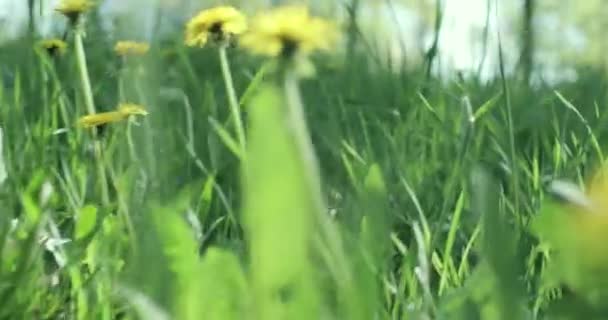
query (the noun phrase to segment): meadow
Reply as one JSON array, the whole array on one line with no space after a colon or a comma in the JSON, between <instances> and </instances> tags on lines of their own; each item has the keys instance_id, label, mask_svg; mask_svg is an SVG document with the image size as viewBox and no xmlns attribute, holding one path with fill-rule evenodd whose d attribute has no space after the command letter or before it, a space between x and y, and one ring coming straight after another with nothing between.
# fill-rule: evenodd
<instances>
[{"instance_id":1,"label":"meadow","mask_svg":"<svg viewBox=\"0 0 608 320\"><path fill-rule=\"evenodd\" d=\"M65 0L56 18L70 21L56 42L45 42L33 33L0 45L0 319L267 319L465 319L608 319L608 215L608 182L601 173L605 161L607 84L605 69L581 65L577 81L532 84L518 72L505 72L502 60L494 78L484 79L473 73L447 79L431 71L436 57L432 47L421 64L398 67L380 55L354 25L334 23L331 17L318 17L301 6L270 10L247 18L235 8L204 12L183 24L187 33L155 38L149 43L123 42L104 33L89 1Z\"/></svg>"}]
</instances>

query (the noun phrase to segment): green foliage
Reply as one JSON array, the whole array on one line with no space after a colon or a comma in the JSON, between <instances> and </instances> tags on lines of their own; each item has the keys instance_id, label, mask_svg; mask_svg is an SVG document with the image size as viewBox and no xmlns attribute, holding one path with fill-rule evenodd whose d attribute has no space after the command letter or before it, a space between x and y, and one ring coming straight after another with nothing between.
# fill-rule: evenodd
<instances>
[{"instance_id":1,"label":"green foliage","mask_svg":"<svg viewBox=\"0 0 608 320\"><path fill-rule=\"evenodd\" d=\"M601 217L584 217L593 213L582 211L573 206L568 208L549 201L544 206L540 214L533 222L533 230L539 237L545 250L549 252L551 258L544 280L547 286L555 287L564 284L571 292L565 293L563 301L559 301L551 308L554 313L558 310L563 319L576 319L580 313L588 314L592 318L607 312L604 302L608 293L606 289L606 278L602 276L608 268L608 261L603 254L604 233L605 223Z\"/></svg>"},{"instance_id":2,"label":"green foliage","mask_svg":"<svg viewBox=\"0 0 608 320\"><path fill-rule=\"evenodd\" d=\"M554 200L547 183L561 178L580 185L604 159L607 144L606 77L602 70L580 69L577 82L529 86L510 74L483 83L476 74L450 79L428 74L422 64L398 69L378 58L376 48L353 27L348 52L313 58L317 75L298 83L322 181L316 186L309 155L301 149L287 113L290 101L280 85L280 67L251 57L236 47L228 51L234 85L246 124L247 148L243 153L236 139L216 48L186 49L178 36L153 35L148 56L121 61L111 53L112 43L127 33L104 34L94 13L88 21L85 46L95 102L100 112L109 110L123 100L144 105L150 114L146 118L102 127L97 136L74 125L86 112L73 51L57 58L33 49L34 39L27 37L0 46L0 213L0 319L351 319L603 319L606 314L607 259L602 224L589 224L583 231L576 229L580 212L571 209L577 196L562 194L563 203ZM110 203L104 203L100 187L108 188ZM107 186L99 182L100 169L108 176ZM103 148L100 156L93 151L97 142ZM322 202L315 196L322 189Z\"/></svg>"},{"instance_id":3,"label":"green foliage","mask_svg":"<svg viewBox=\"0 0 608 320\"><path fill-rule=\"evenodd\" d=\"M244 222L250 254L253 305L254 303L256 319L302 319L317 318L319 314L317 285L310 260L315 209L311 193L305 176L307 172L286 121L285 99L278 89L264 85L248 107L250 118L249 149L244 166L245 174L244 197Z\"/></svg>"}]
</instances>

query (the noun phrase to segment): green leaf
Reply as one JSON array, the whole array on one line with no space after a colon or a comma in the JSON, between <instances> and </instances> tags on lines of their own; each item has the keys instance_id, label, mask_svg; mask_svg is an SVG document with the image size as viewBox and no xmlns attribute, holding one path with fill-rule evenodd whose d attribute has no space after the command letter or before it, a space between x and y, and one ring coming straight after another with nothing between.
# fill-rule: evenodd
<instances>
[{"instance_id":1,"label":"green leaf","mask_svg":"<svg viewBox=\"0 0 608 320\"><path fill-rule=\"evenodd\" d=\"M169 264L169 268L178 278L178 286L187 285L196 268L198 260L198 246L191 228L187 224L185 219L180 216L176 207L169 207L165 209L157 209L154 216L156 225L162 245L163 252Z\"/></svg>"},{"instance_id":2,"label":"green leaf","mask_svg":"<svg viewBox=\"0 0 608 320\"><path fill-rule=\"evenodd\" d=\"M7 177L8 177L4 158L3 143L4 142L3 137L3 131L1 127L0 128L0 186L2 186Z\"/></svg>"},{"instance_id":3,"label":"green leaf","mask_svg":"<svg viewBox=\"0 0 608 320\"><path fill-rule=\"evenodd\" d=\"M382 196L386 195L386 189L384 181L380 167L378 164L374 163L369 169L368 174L365 180L365 189L370 193Z\"/></svg>"},{"instance_id":4,"label":"green leaf","mask_svg":"<svg viewBox=\"0 0 608 320\"><path fill-rule=\"evenodd\" d=\"M247 314L247 283L241 266L236 256L231 252L218 248L211 247L206 252L198 268L198 277L193 279L196 284L195 292L188 297L190 303L187 308L182 309L179 319L188 319L197 320L203 318L209 320L236 320L245 319Z\"/></svg>"},{"instance_id":5,"label":"green leaf","mask_svg":"<svg viewBox=\"0 0 608 320\"><path fill-rule=\"evenodd\" d=\"M524 289L518 274L517 253L517 234L509 224L504 211L500 206L500 187L494 178L482 167L475 167L471 175L472 210L482 218L482 228L481 251L484 260L478 268L484 268L482 273L493 286L489 292L488 302L483 312L489 313L481 318L486 319L524 319L524 306L523 295Z\"/></svg>"},{"instance_id":6,"label":"green leaf","mask_svg":"<svg viewBox=\"0 0 608 320\"><path fill-rule=\"evenodd\" d=\"M98 208L92 205L85 205L80 211L77 217L76 221L75 230L75 234L74 236L76 240L84 238L92 232L95 228L97 220L97 214Z\"/></svg>"},{"instance_id":7,"label":"green leaf","mask_svg":"<svg viewBox=\"0 0 608 320\"><path fill-rule=\"evenodd\" d=\"M274 68L273 62L267 62L266 64L262 65L253 78L250 82L245 91L240 98L239 104L244 107L249 103L251 99L254 95L256 91L263 82L264 78L269 71Z\"/></svg>"},{"instance_id":8,"label":"green leaf","mask_svg":"<svg viewBox=\"0 0 608 320\"><path fill-rule=\"evenodd\" d=\"M236 156L240 159L242 158L242 153L239 144L221 124L215 119L210 117L209 121L213 128L220 138L226 147Z\"/></svg>"},{"instance_id":9,"label":"green leaf","mask_svg":"<svg viewBox=\"0 0 608 320\"><path fill-rule=\"evenodd\" d=\"M475 121L479 119L488 112L494 108L497 104L496 104L499 100L503 94L500 92L494 96L489 100L487 101L474 112L473 118Z\"/></svg>"},{"instance_id":10,"label":"green leaf","mask_svg":"<svg viewBox=\"0 0 608 320\"><path fill-rule=\"evenodd\" d=\"M28 193L21 194L21 203L23 207L27 221L32 225L37 224L40 218L41 214L40 208L38 206L32 198Z\"/></svg>"},{"instance_id":11,"label":"green leaf","mask_svg":"<svg viewBox=\"0 0 608 320\"><path fill-rule=\"evenodd\" d=\"M306 170L293 140L292 134L285 122L285 102L282 95L275 87L267 86L261 88L257 96L253 98L250 107L250 129L244 189L245 195L244 215L246 235L249 242L253 293L255 310L258 319L318 319L318 300L312 267L309 259L313 221L315 215L313 199L307 184Z\"/></svg>"},{"instance_id":12,"label":"green leaf","mask_svg":"<svg viewBox=\"0 0 608 320\"><path fill-rule=\"evenodd\" d=\"M199 211L199 218L201 223L204 223L206 219L210 209L213 198L213 189L216 182L215 175L210 175L207 179L204 185L200 196Z\"/></svg>"}]
</instances>

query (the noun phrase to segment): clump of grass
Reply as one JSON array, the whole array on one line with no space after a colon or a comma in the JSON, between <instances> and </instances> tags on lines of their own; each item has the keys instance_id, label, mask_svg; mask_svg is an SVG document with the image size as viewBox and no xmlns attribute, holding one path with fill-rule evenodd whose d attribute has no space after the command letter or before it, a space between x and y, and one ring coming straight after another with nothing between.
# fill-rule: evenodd
<instances>
[{"instance_id":1,"label":"clump of grass","mask_svg":"<svg viewBox=\"0 0 608 320\"><path fill-rule=\"evenodd\" d=\"M249 19L234 7L203 10L187 26L187 46L181 40L153 38L149 43L120 42L116 45L93 32L96 23L85 20L87 10L95 10L88 1L65 1L60 10L70 21L65 53L45 52L28 37L0 49L0 206L5 213L0 221L0 318L137 319L555 319L602 318L606 311L603 268L604 184L592 184L587 194L577 191L594 168L604 166L605 114L600 103L606 89L593 85L605 80L603 75L584 73L579 82L548 89L521 85L503 72L499 78L484 84L475 77L452 81L435 77L423 65L399 71L377 59L355 30L348 37L348 52L337 51L340 31L335 22L312 15L304 5L265 10ZM119 121L146 114L137 121ZM75 125L81 119L91 130ZM105 107L118 104L116 111Z\"/></svg>"}]
</instances>

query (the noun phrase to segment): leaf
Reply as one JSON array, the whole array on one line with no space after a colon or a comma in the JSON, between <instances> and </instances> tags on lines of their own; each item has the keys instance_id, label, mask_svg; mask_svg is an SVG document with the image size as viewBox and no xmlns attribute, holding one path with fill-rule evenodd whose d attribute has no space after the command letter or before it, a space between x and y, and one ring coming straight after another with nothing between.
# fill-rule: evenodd
<instances>
[{"instance_id":1,"label":"leaf","mask_svg":"<svg viewBox=\"0 0 608 320\"><path fill-rule=\"evenodd\" d=\"M262 65L262 67L258 70L240 98L239 104L244 107L247 106L256 91L263 82L264 78L269 71L274 67L272 62L267 62L266 64Z\"/></svg>"},{"instance_id":2,"label":"leaf","mask_svg":"<svg viewBox=\"0 0 608 320\"><path fill-rule=\"evenodd\" d=\"M21 195L21 204L23 207L27 220L29 224L33 225L37 224L40 218L41 214L40 208L38 206L29 194L25 193Z\"/></svg>"},{"instance_id":3,"label":"leaf","mask_svg":"<svg viewBox=\"0 0 608 320\"><path fill-rule=\"evenodd\" d=\"M156 228L157 228L162 245L162 250L169 264L169 268L178 278L178 287L183 286L187 286L193 275L197 265L198 259L198 247L192 230L187 223L185 219L178 214L181 210L176 210L178 207L168 207L164 209L157 209L154 216Z\"/></svg>"},{"instance_id":4,"label":"leaf","mask_svg":"<svg viewBox=\"0 0 608 320\"><path fill-rule=\"evenodd\" d=\"M494 108L497 104L496 104L502 96L502 92L500 92L487 101L474 112L473 118L476 122L479 119L488 112Z\"/></svg>"},{"instance_id":5,"label":"leaf","mask_svg":"<svg viewBox=\"0 0 608 320\"><path fill-rule=\"evenodd\" d=\"M500 187L492 176L482 167L475 167L471 175L472 209L481 217L483 232L481 242L481 251L484 260L480 266L486 268L487 276L493 286L488 298L491 302L487 304L485 312L489 312L492 316L484 316L483 319L524 319L524 308L523 295L524 289L518 274L517 253L517 235L516 230L512 230L504 212L500 206Z\"/></svg>"},{"instance_id":6,"label":"leaf","mask_svg":"<svg viewBox=\"0 0 608 320\"><path fill-rule=\"evenodd\" d=\"M213 189L216 182L215 175L210 175L207 179L204 185L200 196L199 205L199 219L201 223L204 223L206 219L210 209L213 198Z\"/></svg>"},{"instance_id":7,"label":"leaf","mask_svg":"<svg viewBox=\"0 0 608 320\"><path fill-rule=\"evenodd\" d=\"M97 214L98 208L92 205L85 205L80 211L77 217L76 221L75 230L75 234L74 236L76 240L84 238L90 234L95 228L97 220Z\"/></svg>"},{"instance_id":8,"label":"leaf","mask_svg":"<svg viewBox=\"0 0 608 320\"><path fill-rule=\"evenodd\" d=\"M157 304L148 296L141 292L127 287L119 287L119 292L124 298L125 296L127 302L132 305L136 313L136 314L140 315L141 319L156 320L167 320L171 319L168 313L164 310Z\"/></svg>"},{"instance_id":9,"label":"leaf","mask_svg":"<svg viewBox=\"0 0 608 320\"><path fill-rule=\"evenodd\" d=\"M3 136L3 131L1 127L0 128L0 186L2 186L8 176L6 169L5 160L4 161L3 141L4 143Z\"/></svg>"},{"instance_id":10,"label":"leaf","mask_svg":"<svg viewBox=\"0 0 608 320\"><path fill-rule=\"evenodd\" d=\"M242 158L242 153L238 143L222 125L215 119L210 117L209 121L213 128L220 138L226 147L236 156L240 159Z\"/></svg>"},{"instance_id":11,"label":"leaf","mask_svg":"<svg viewBox=\"0 0 608 320\"><path fill-rule=\"evenodd\" d=\"M250 130L244 187L244 209L245 229L250 250L251 272L255 312L258 319L318 319L318 297L315 288L313 272L309 258L313 220L315 214L312 195L307 184L306 171L285 120L283 107L285 103L281 94L275 87L264 86L252 100L250 107Z\"/></svg>"},{"instance_id":12,"label":"leaf","mask_svg":"<svg viewBox=\"0 0 608 320\"><path fill-rule=\"evenodd\" d=\"M188 307L182 309L179 319L188 319L197 320L203 318L207 320L236 320L245 319L247 314L246 310L247 304L247 283L241 266L236 256L231 252L218 248L211 247L206 252L197 270L198 277L193 279L196 284L196 291L193 291L187 298L189 302Z\"/></svg>"},{"instance_id":13,"label":"leaf","mask_svg":"<svg viewBox=\"0 0 608 320\"><path fill-rule=\"evenodd\" d=\"M374 268L381 268L388 253L388 248L390 244L390 232L388 214L388 201L386 193L386 188L380 167L375 163L370 167L364 182L364 192L361 194L363 214L366 219L361 234L364 247L371 255L375 264Z\"/></svg>"}]
</instances>

